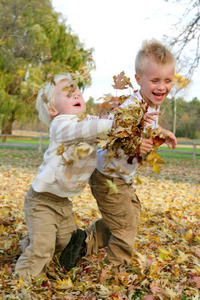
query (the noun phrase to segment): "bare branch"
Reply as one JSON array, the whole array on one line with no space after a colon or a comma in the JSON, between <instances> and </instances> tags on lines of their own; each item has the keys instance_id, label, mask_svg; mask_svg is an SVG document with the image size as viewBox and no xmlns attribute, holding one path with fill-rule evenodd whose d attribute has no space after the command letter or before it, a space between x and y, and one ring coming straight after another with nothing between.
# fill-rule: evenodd
<instances>
[{"instance_id":1,"label":"bare branch","mask_svg":"<svg viewBox=\"0 0 200 300\"><path fill-rule=\"evenodd\" d=\"M179 33L175 36L165 36L165 38L173 48L178 62L183 65L187 66L187 75L191 78L195 70L198 66L200 62L200 0L190 0L186 5L186 7L181 19L177 23L173 25Z\"/></svg>"}]
</instances>

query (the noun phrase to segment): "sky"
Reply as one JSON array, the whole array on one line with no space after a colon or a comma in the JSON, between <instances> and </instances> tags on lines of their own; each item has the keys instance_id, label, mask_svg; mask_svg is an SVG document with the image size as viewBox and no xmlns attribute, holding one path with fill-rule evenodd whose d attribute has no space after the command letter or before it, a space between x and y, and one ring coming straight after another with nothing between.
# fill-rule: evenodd
<instances>
[{"instance_id":1,"label":"sky","mask_svg":"<svg viewBox=\"0 0 200 300\"><path fill-rule=\"evenodd\" d=\"M66 19L66 25L70 25L73 33L78 35L79 39L84 45L84 49L94 48L93 57L97 68L91 72L92 82L92 86L86 89L83 95L86 102L90 96L96 100L108 93L114 94L116 93L112 86L113 82L113 76L120 74L123 70L128 78L129 77L135 89L139 88L134 78L135 73L134 66L136 54L143 40L154 38L163 41L164 34L173 35L176 29L173 25L176 23L183 12L183 5L184 0L178 3L172 0L167 1L163 0L156 0L152 1L146 0L141 0L137 1L131 0L103 0L99 1L91 0L52 0L52 4L56 12L61 12ZM200 98L200 70L197 70L194 75L192 84L182 95L186 101L190 101L195 97Z\"/></svg>"}]
</instances>

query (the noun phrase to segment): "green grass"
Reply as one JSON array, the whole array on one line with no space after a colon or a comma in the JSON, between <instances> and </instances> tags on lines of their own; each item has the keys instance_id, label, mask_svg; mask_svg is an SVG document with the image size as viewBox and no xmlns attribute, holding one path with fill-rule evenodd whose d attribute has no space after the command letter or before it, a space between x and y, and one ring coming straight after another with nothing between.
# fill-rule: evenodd
<instances>
[{"instance_id":1,"label":"green grass","mask_svg":"<svg viewBox=\"0 0 200 300\"><path fill-rule=\"evenodd\" d=\"M39 142L39 138L34 138L36 139L30 138L11 138L9 137L8 139L7 137L5 142L8 143L12 143L27 144L37 144L38 146ZM42 144L44 145L48 145L49 143L49 139L44 139L43 137Z\"/></svg>"},{"instance_id":2,"label":"green grass","mask_svg":"<svg viewBox=\"0 0 200 300\"><path fill-rule=\"evenodd\" d=\"M165 159L166 158L174 158L178 160L180 159L185 160L191 160L193 159L193 155L192 154L176 153L171 152L171 153L162 152L158 152L158 153L161 157L161 158ZM196 156L196 160L200 160L200 156Z\"/></svg>"},{"instance_id":3,"label":"green grass","mask_svg":"<svg viewBox=\"0 0 200 300\"><path fill-rule=\"evenodd\" d=\"M19 147L15 146L14 149L23 150L36 150L39 144L39 138L34 138L36 139L30 138L14 138L8 137L5 142L10 144L13 143L23 144L36 145L32 147L20 146ZM159 154L163 159L166 158L170 158L185 159L189 160L193 158L193 155L191 154L178 153L174 153L173 150L169 153L165 152L159 152ZM193 152L193 148L191 147L187 147L186 145L181 147L178 146L175 150L175 151L188 152ZM43 146L48 146L49 142L49 139L47 138L43 138L42 143ZM14 147L10 146L8 146L0 145L0 148L6 149L10 149ZM163 144L160 149L163 150L169 150L167 146L163 146ZM196 153L200 154L200 147L197 147L196 149ZM195 159L200 160L200 155L195 157L197 158ZM44 148L43 151L45 150ZM0 141L1 143L1 139Z\"/></svg>"},{"instance_id":4,"label":"green grass","mask_svg":"<svg viewBox=\"0 0 200 300\"><path fill-rule=\"evenodd\" d=\"M189 152L193 152L193 147L182 146L182 147L177 146L175 150L174 148L175 151L184 151L182 152L186 151ZM160 149L165 150L169 150L167 146L161 146ZM200 148L197 148L196 146L196 152L199 153L200 153Z\"/></svg>"},{"instance_id":5,"label":"green grass","mask_svg":"<svg viewBox=\"0 0 200 300\"><path fill-rule=\"evenodd\" d=\"M173 151L172 149L170 153L166 152L160 152L158 151L160 156L163 158L169 158L186 159L192 159L193 157L193 149L194 148L185 146L183 147L179 147L177 146L175 150ZM166 146L161 146L160 149L163 150L171 150ZM185 152L191 152L191 154L179 153L174 153L174 151L178 151ZM200 154L200 148L196 148L196 153ZM196 159L200 160L200 155L196 155Z\"/></svg>"}]
</instances>

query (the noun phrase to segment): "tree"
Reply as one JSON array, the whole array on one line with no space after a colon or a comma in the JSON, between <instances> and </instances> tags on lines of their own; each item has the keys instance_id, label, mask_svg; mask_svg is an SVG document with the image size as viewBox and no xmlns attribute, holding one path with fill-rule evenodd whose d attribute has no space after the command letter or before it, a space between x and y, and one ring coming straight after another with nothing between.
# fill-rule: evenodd
<instances>
[{"instance_id":1,"label":"tree","mask_svg":"<svg viewBox=\"0 0 200 300\"><path fill-rule=\"evenodd\" d=\"M192 139L200 137L200 101L196 98L189 102L185 101L183 98L179 97L178 96L176 100L177 112L176 116L177 120L176 131L176 136L179 137L187 137ZM171 131L173 130L174 114L174 103L173 96L170 100L170 98L166 98L164 102L161 105L161 113L160 120L159 122L161 126L170 130Z\"/></svg>"},{"instance_id":2,"label":"tree","mask_svg":"<svg viewBox=\"0 0 200 300\"><path fill-rule=\"evenodd\" d=\"M173 126L173 103L172 99L171 99L167 97L163 103L161 105L161 114L159 116L159 124L163 127L169 130L172 130Z\"/></svg>"},{"instance_id":3,"label":"tree","mask_svg":"<svg viewBox=\"0 0 200 300\"><path fill-rule=\"evenodd\" d=\"M175 1L180 2L180 6L185 5L185 9L181 19L178 23L173 25L173 27L178 29L177 34L175 34L173 29L173 36L165 36L171 46L173 46L175 51L176 51L177 61L181 63L181 65L185 65L187 71L186 76L190 78L192 77L194 70L198 67L200 60L200 0L187 0L183 1L177 0ZM164 0L169 2L172 0Z\"/></svg>"},{"instance_id":4,"label":"tree","mask_svg":"<svg viewBox=\"0 0 200 300\"><path fill-rule=\"evenodd\" d=\"M33 0L29 1L25 0L0 0L0 113L0 118L2 133L8 134L12 132L12 124L14 120L20 120L24 122L29 118L35 117L33 105L26 104L25 100L38 91L44 83L50 73L56 74L65 71L70 71L75 72L87 66L92 65L91 56L93 49L84 49L84 45L80 42L78 36L72 34L71 26L66 26L66 21L61 14L54 12L50 0ZM87 75L87 80L83 80L80 85L84 89L86 86L91 84L91 78Z\"/></svg>"},{"instance_id":5,"label":"tree","mask_svg":"<svg viewBox=\"0 0 200 300\"><path fill-rule=\"evenodd\" d=\"M94 102L94 98L92 97L90 97L88 101L86 103L86 109L88 114L93 114L96 108L97 108L97 104Z\"/></svg>"},{"instance_id":6,"label":"tree","mask_svg":"<svg viewBox=\"0 0 200 300\"><path fill-rule=\"evenodd\" d=\"M174 107L174 112L173 129L174 136L176 132L176 128L177 112L177 102L176 104L177 98L177 94L184 89L186 89L188 85L191 81L189 79L185 78L184 78L179 74L175 73L174 75L173 82L173 86L172 91L173 95Z\"/></svg>"}]
</instances>

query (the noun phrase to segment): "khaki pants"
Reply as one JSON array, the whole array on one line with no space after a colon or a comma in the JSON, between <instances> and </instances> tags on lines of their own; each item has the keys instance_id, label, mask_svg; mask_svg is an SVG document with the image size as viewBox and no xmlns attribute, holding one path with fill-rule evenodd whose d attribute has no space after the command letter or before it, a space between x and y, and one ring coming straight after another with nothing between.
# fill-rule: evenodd
<instances>
[{"instance_id":1,"label":"khaki pants","mask_svg":"<svg viewBox=\"0 0 200 300\"><path fill-rule=\"evenodd\" d=\"M128 265L132 256L134 248L134 239L137 233L137 227L139 222L140 216L141 205L132 185L126 183L121 179L104 175L97 170L95 170L90 179L90 185L93 195L96 199L99 208L102 215L102 219L95 221L90 228L87 228L87 256L97 252L99 248L107 247L107 258L108 262L119 270ZM112 180L114 184L116 184L119 192L117 194L113 194L111 189L106 184L106 179Z\"/></svg>"},{"instance_id":2,"label":"khaki pants","mask_svg":"<svg viewBox=\"0 0 200 300\"><path fill-rule=\"evenodd\" d=\"M25 278L30 273L34 278L46 272L47 267L55 252L59 252L63 250L68 243L72 235L76 228L72 211L72 202L67 198L59 199L36 192L31 188L26 195L24 205L25 217L29 235L30 243L23 254L20 257L17 262L15 270L18 275Z\"/></svg>"}]
</instances>

